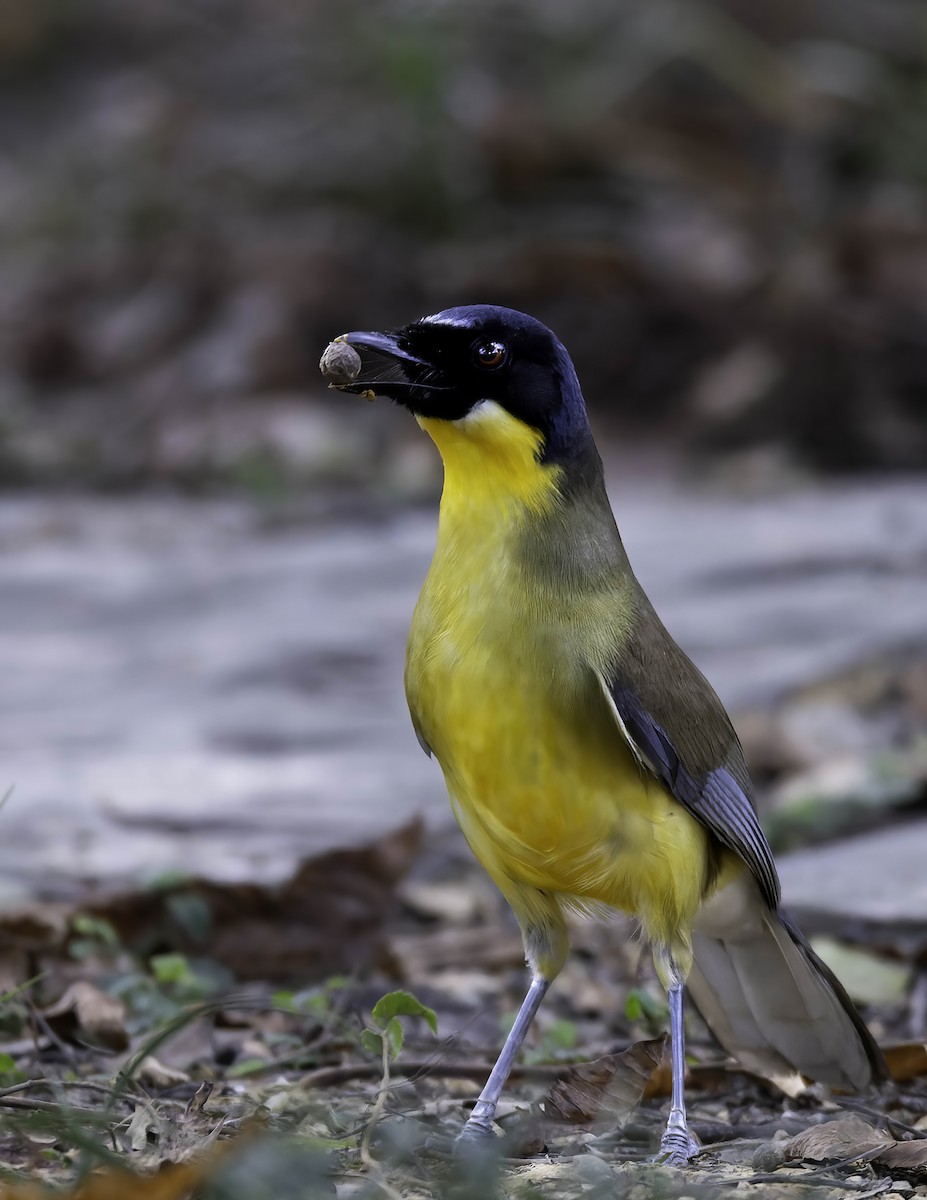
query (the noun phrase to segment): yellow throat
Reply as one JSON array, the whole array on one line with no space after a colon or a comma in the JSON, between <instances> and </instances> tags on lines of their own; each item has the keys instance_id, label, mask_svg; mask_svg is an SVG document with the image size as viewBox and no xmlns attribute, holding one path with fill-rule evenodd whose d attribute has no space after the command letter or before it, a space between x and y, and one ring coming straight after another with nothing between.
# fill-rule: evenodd
<instances>
[{"instance_id":1,"label":"yellow throat","mask_svg":"<svg viewBox=\"0 0 927 1200\"><path fill-rule=\"evenodd\" d=\"M539 461L544 439L541 434L490 401L484 401L465 417L454 422L431 418L418 418L418 422L436 444L444 462L445 483L441 506L441 523L446 526L453 519L472 519L480 512L499 514L500 510L516 511L521 508L535 514L549 511L558 496L559 468L545 466Z\"/></svg>"}]
</instances>

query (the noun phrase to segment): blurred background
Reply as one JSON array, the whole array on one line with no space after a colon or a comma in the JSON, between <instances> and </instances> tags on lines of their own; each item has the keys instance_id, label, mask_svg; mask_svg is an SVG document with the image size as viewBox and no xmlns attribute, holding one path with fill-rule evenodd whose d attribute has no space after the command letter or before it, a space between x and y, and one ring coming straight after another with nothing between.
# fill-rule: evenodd
<instances>
[{"instance_id":1,"label":"blurred background","mask_svg":"<svg viewBox=\"0 0 927 1200\"><path fill-rule=\"evenodd\" d=\"M13 896L188 870L224 878L283 878L301 853L375 834L422 810L437 827L447 820L440 777L413 744L400 688L404 632L432 544L439 466L431 447L401 412L326 392L316 368L324 344L345 329L391 327L452 304L492 301L530 311L554 327L575 357L608 465L615 505L638 571L673 630L735 709L760 782L857 795L882 771L908 799L922 781L927 593L927 15L920 0L502 0L297 3L292 0L6 0L0 7L0 653L0 787L15 787L5 811L4 880Z\"/></svg>"},{"instance_id":2,"label":"blurred background","mask_svg":"<svg viewBox=\"0 0 927 1200\"><path fill-rule=\"evenodd\" d=\"M927 991L927 5L910 0L0 0L0 801L0 1173L88 1168L86 1122L110 1095L92 1139L150 1167L214 1140L219 1114L308 1135L355 1174L381 1103L382 1058L359 1033L385 990L409 986L437 1011L441 1034L468 1038L438 1046L422 1021L405 1056L473 1061L472 1080L422 1076L389 1096L403 1155L441 1119L452 1136L524 988L523 949L514 923L453 828L439 769L416 746L401 687L406 628L433 546L441 466L408 414L326 390L316 365L327 342L347 329L390 328L451 305L491 301L531 312L554 328L575 358L635 570L672 632L718 688L744 742L790 908L861 1006L880 1042L915 1038L892 1063L904 1135L925 1130ZM665 1002L626 926L580 927L573 956L534 1029L528 1061L558 1065L662 1033ZM754 1081L712 1079L698 1109L724 1122L780 1121L783 1099ZM701 1063L719 1058L690 1012L688 1048ZM652 1104L636 1113L640 1152L662 1119ZM304 1167L264 1194L306 1196Z\"/></svg>"}]
</instances>

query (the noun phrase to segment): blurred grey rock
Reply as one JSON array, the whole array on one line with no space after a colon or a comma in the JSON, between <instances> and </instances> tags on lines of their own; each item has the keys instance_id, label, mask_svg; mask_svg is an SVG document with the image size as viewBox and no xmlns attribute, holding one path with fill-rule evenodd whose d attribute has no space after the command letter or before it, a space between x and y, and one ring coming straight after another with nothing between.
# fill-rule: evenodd
<instances>
[{"instance_id":1,"label":"blurred grey rock","mask_svg":"<svg viewBox=\"0 0 927 1200\"><path fill-rule=\"evenodd\" d=\"M873 925L893 928L896 936L903 939L906 930L919 930L920 950L927 944L927 872L923 869L927 856L927 820L919 819L785 856L778 861L784 901L789 909L806 916L809 927L843 933L853 923L860 932Z\"/></svg>"}]
</instances>

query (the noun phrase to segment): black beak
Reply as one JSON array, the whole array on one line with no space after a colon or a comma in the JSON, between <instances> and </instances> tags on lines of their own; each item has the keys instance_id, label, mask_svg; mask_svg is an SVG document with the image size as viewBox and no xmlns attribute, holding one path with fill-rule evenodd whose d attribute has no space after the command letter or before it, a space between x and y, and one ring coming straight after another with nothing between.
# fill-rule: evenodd
<instances>
[{"instance_id":1,"label":"black beak","mask_svg":"<svg viewBox=\"0 0 927 1200\"><path fill-rule=\"evenodd\" d=\"M408 397L410 389L419 385L424 375L434 370L430 364L416 357L403 348L399 335L376 332L357 331L344 334L342 340L357 351L361 359L361 369L358 377L349 383L339 385L339 390L357 393L371 391L402 401Z\"/></svg>"},{"instance_id":2,"label":"black beak","mask_svg":"<svg viewBox=\"0 0 927 1200\"><path fill-rule=\"evenodd\" d=\"M352 332L344 335L343 340L360 352L366 350L375 355L421 366L425 365L421 360L411 355L403 349L396 335L373 332Z\"/></svg>"}]
</instances>

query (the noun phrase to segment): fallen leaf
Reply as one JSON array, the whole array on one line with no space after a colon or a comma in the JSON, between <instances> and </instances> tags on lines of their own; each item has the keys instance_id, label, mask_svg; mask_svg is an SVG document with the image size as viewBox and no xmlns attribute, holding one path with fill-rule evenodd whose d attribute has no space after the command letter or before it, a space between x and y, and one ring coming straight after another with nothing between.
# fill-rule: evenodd
<instances>
[{"instance_id":1,"label":"fallen leaf","mask_svg":"<svg viewBox=\"0 0 927 1200\"><path fill-rule=\"evenodd\" d=\"M123 944L143 954L154 944L163 950L194 955L220 962L240 980L313 981L364 968L386 956L382 932L395 896L397 884L420 852L425 825L417 818L368 846L332 851L304 860L291 878L281 885L224 884L206 880L194 880L166 888L115 894L82 906L83 912L109 920Z\"/></svg>"},{"instance_id":2,"label":"fallen leaf","mask_svg":"<svg viewBox=\"0 0 927 1200\"><path fill-rule=\"evenodd\" d=\"M0 939L6 945L11 945L31 951L37 951L61 945L70 932L70 912L65 905L38 903L0 913Z\"/></svg>"},{"instance_id":3,"label":"fallen leaf","mask_svg":"<svg viewBox=\"0 0 927 1200\"><path fill-rule=\"evenodd\" d=\"M426 920L440 921L445 924L464 926L472 923L479 917L482 905L481 895L463 882L428 882L417 881L404 883L400 893L403 903L418 916Z\"/></svg>"},{"instance_id":4,"label":"fallen leaf","mask_svg":"<svg viewBox=\"0 0 927 1200\"><path fill-rule=\"evenodd\" d=\"M659 1038L633 1044L628 1050L576 1066L554 1083L543 1102L544 1113L553 1119L565 1122L580 1123L592 1120L602 1115L620 1119L629 1115L660 1081L666 1038Z\"/></svg>"},{"instance_id":5,"label":"fallen leaf","mask_svg":"<svg viewBox=\"0 0 927 1200\"><path fill-rule=\"evenodd\" d=\"M194 1094L190 1099L184 1111L184 1117L187 1119L194 1115L202 1112L213 1091L214 1086L212 1082L204 1080L199 1086Z\"/></svg>"},{"instance_id":6,"label":"fallen leaf","mask_svg":"<svg viewBox=\"0 0 927 1200\"><path fill-rule=\"evenodd\" d=\"M146 1176L120 1169L110 1169L93 1175L73 1191L55 1190L55 1200L188 1200L194 1188L200 1187L209 1177L212 1167L202 1163L166 1164L155 1174ZM50 1193L44 1186L26 1185L22 1187L10 1186L3 1194L4 1200L50 1200Z\"/></svg>"},{"instance_id":7,"label":"fallen leaf","mask_svg":"<svg viewBox=\"0 0 927 1200\"><path fill-rule=\"evenodd\" d=\"M927 1074L927 1042L908 1042L882 1047L891 1077L896 1082L904 1082Z\"/></svg>"},{"instance_id":8,"label":"fallen leaf","mask_svg":"<svg viewBox=\"0 0 927 1200\"><path fill-rule=\"evenodd\" d=\"M884 1151L877 1156L876 1162L890 1170L917 1175L921 1183L927 1175L927 1139L917 1139L912 1141L898 1142Z\"/></svg>"},{"instance_id":9,"label":"fallen leaf","mask_svg":"<svg viewBox=\"0 0 927 1200\"><path fill-rule=\"evenodd\" d=\"M160 1136L162 1123L156 1116L148 1105L137 1105L127 1128L126 1140L130 1149L135 1153L139 1153L147 1149L150 1141L157 1141Z\"/></svg>"},{"instance_id":10,"label":"fallen leaf","mask_svg":"<svg viewBox=\"0 0 927 1200\"><path fill-rule=\"evenodd\" d=\"M786 1160L804 1159L819 1162L860 1158L896 1145L894 1139L884 1132L876 1129L861 1118L851 1114L839 1119L810 1127L784 1143L782 1150Z\"/></svg>"},{"instance_id":11,"label":"fallen leaf","mask_svg":"<svg viewBox=\"0 0 927 1200\"><path fill-rule=\"evenodd\" d=\"M125 1024L125 1007L121 1000L102 991L87 981L78 981L70 985L55 1004L44 1010L42 1014L56 1035L65 1040L88 1042L112 1051L119 1051L127 1048L129 1040Z\"/></svg>"},{"instance_id":12,"label":"fallen leaf","mask_svg":"<svg viewBox=\"0 0 927 1200\"><path fill-rule=\"evenodd\" d=\"M922 1181L927 1180L927 1138L898 1142L884 1131L878 1130L856 1115L848 1115L837 1120L809 1128L783 1144L782 1151L785 1159L804 1159L817 1162L863 1158L875 1168L894 1174L898 1173Z\"/></svg>"},{"instance_id":13,"label":"fallen leaf","mask_svg":"<svg viewBox=\"0 0 927 1200\"><path fill-rule=\"evenodd\" d=\"M848 993L856 1002L871 1005L887 1005L902 1001L910 986L912 970L909 965L889 960L866 949L847 945L832 938L816 937L812 939L814 949L838 978Z\"/></svg>"},{"instance_id":14,"label":"fallen leaf","mask_svg":"<svg viewBox=\"0 0 927 1200\"><path fill-rule=\"evenodd\" d=\"M158 1090L162 1090L188 1082L191 1078L186 1072L162 1063L153 1055L149 1055L142 1060L136 1072L136 1077L142 1085Z\"/></svg>"}]
</instances>

